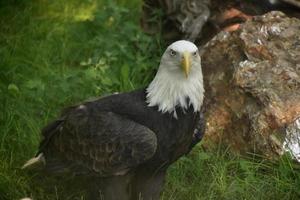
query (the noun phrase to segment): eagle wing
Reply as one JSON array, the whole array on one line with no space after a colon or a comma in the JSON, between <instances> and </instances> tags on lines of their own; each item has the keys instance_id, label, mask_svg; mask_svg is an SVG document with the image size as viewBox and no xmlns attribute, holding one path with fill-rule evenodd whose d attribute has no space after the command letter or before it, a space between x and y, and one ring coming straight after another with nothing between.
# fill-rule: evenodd
<instances>
[{"instance_id":1,"label":"eagle wing","mask_svg":"<svg viewBox=\"0 0 300 200\"><path fill-rule=\"evenodd\" d=\"M83 105L68 111L63 119L55 121L44 128L43 133L44 139L41 143L39 152L44 154L47 168L53 171L70 170L77 173L93 172L101 176L119 175L124 173L151 158L155 153L157 145L157 139L155 133L148 128L125 117L112 112L96 111Z\"/></svg>"},{"instance_id":2,"label":"eagle wing","mask_svg":"<svg viewBox=\"0 0 300 200\"><path fill-rule=\"evenodd\" d=\"M196 120L196 125L194 131L193 138L189 148L189 151L186 153L189 153L195 145L201 141L205 133L206 125L206 121L204 115L205 110L204 112L203 106Z\"/></svg>"}]
</instances>

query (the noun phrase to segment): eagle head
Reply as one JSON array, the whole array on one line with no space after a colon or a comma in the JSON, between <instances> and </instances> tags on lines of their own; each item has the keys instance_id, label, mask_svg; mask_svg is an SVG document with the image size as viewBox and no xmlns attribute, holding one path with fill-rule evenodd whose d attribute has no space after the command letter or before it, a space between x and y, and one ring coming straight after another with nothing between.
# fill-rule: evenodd
<instances>
[{"instance_id":1,"label":"eagle head","mask_svg":"<svg viewBox=\"0 0 300 200\"><path fill-rule=\"evenodd\" d=\"M203 78L201 66L201 60L197 46L193 43L185 40L181 40L173 43L168 47L162 56L158 71L155 77L148 87L147 90L147 100L148 106L158 106L158 110L163 113L167 112L174 113L174 117L177 117L176 112L176 107L180 107L184 110L192 106L195 112L199 111L202 105L204 96Z\"/></svg>"}]
</instances>

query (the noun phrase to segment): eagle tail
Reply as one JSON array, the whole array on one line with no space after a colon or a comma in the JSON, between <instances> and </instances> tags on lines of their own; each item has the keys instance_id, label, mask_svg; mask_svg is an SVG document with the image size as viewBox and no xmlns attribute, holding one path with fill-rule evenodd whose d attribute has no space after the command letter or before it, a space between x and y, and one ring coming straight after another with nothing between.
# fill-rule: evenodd
<instances>
[{"instance_id":1,"label":"eagle tail","mask_svg":"<svg viewBox=\"0 0 300 200\"><path fill-rule=\"evenodd\" d=\"M30 159L22 166L22 169L32 169L39 168L43 166L45 166L46 162L45 158L43 154L44 153L41 153L37 155L37 156Z\"/></svg>"}]
</instances>

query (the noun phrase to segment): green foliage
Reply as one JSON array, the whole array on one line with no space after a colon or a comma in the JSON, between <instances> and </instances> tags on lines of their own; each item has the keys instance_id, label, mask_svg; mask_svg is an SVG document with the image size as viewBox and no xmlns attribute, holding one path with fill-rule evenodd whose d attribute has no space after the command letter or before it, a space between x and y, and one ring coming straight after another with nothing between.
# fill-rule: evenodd
<instances>
[{"instance_id":1,"label":"green foliage","mask_svg":"<svg viewBox=\"0 0 300 200\"><path fill-rule=\"evenodd\" d=\"M300 173L293 167L290 158L284 157L277 162L271 162L261 158L257 158L257 156L241 157L234 155L223 148L218 151L208 152L198 147L192 153L188 158L183 158L173 166L171 167L167 181L167 189L162 199L183 199L187 200L204 199L245 199L249 200L266 199L299 199L300 195L299 189Z\"/></svg>"},{"instance_id":2,"label":"green foliage","mask_svg":"<svg viewBox=\"0 0 300 200\"><path fill-rule=\"evenodd\" d=\"M143 87L149 83L154 74L159 62L163 47L159 41L159 36L147 36L139 28L140 1L120 0L116 1L102 0L93 1L87 0L53 1L33 0L35 1L16 0L12 1L1 1L0 6L0 164L0 199L6 200L17 199L27 196L31 196L35 199L51 200L56 199L75 199L74 194L64 198L60 197L63 192L59 186L55 187L55 193L48 193L44 186L48 184L35 183L36 176L23 172L20 168L24 162L35 154L40 138L40 129L58 114L62 108L92 97ZM227 152L206 152L198 148L189 157L185 157L171 167L163 199L297 199L300 195L298 189L300 182L300 173L293 168L288 158L281 161L277 164L251 158L239 158Z\"/></svg>"},{"instance_id":3,"label":"green foliage","mask_svg":"<svg viewBox=\"0 0 300 200\"><path fill-rule=\"evenodd\" d=\"M37 187L31 187L31 178L21 172L20 167L26 160L34 155L40 139L40 129L58 114L63 107L97 96L144 87L150 80L157 67L161 50L159 40L146 35L139 28L138 18L140 1L131 1L130 5L125 5L124 1L82 1L78 0L64 1L48 1L36 0L34 1L19 1L3 2L0 8L0 126L0 199L14 199L32 195L39 199L56 199L55 195L44 195L42 189Z\"/></svg>"}]
</instances>

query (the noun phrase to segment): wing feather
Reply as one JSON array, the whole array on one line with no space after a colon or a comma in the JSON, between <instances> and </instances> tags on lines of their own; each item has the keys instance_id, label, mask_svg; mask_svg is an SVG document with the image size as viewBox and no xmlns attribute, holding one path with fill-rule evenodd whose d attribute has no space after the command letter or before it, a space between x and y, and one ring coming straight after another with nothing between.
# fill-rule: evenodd
<instances>
[{"instance_id":1,"label":"wing feather","mask_svg":"<svg viewBox=\"0 0 300 200\"><path fill-rule=\"evenodd\" d=\"M135 167L151 158L155 153L157 145L157 139L155 133L146 127L122 116L112 112L101 112L85 107L79 106L79 107L69 110L62 120L55 122L44 131L44 141L42 141L39 152L44 153L46 161L46 166L52 166L48 169L66 168L73 170L79 173L94 172L101 176L109 176L121 173ZM63 171L62 169L58 171Z\"/></svg>"}]
</instances>

